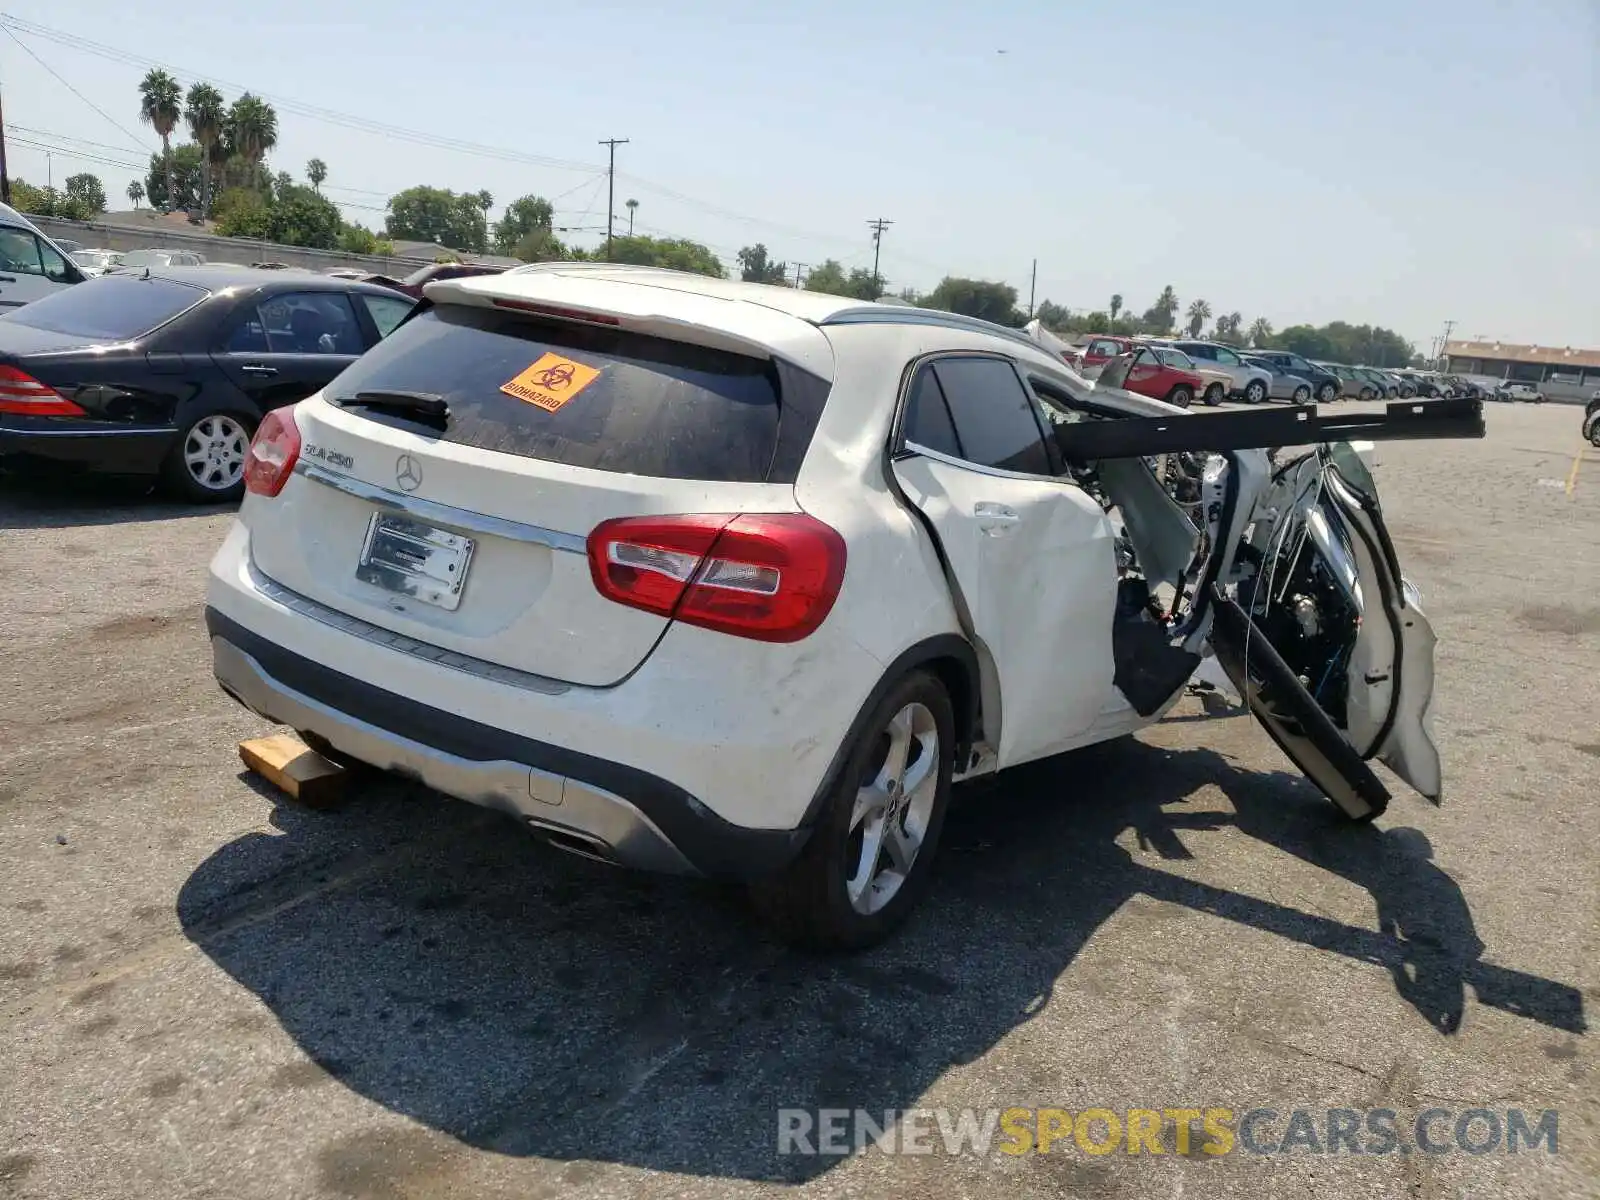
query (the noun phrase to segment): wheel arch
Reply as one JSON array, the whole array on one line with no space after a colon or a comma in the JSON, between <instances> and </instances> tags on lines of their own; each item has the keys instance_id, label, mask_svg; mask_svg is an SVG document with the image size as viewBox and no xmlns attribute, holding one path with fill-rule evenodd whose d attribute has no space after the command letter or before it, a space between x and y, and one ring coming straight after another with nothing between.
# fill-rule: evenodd
<instances>
[{"instance_id":1,"label":"wheel arch","mask_svg":"<svg viewBox=\"0 0 1600 1200\"><path fill-rule=\"evenodd\" d=\"M930 636L901 651L886 667L862 701L805 811L800 827L810 829L849 757L849 752L883 697L905 677L918 670L927 670L942 683L950 697L955 727L954 759L957 773L964 769L974 743L985 730L982 702L981 675L977 653L966 639L952 632Z\"/></svg>"}]
</instances>

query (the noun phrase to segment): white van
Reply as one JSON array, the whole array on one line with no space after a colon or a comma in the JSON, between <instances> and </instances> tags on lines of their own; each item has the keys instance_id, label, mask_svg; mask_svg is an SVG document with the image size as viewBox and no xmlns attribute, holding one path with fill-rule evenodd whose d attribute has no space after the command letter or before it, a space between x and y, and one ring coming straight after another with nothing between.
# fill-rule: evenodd
<instances>
[{"instance_id":1,"label":"white van","mask_svg":"<svg viewBox=\"0 0 1600 1200\"><path fill-rule=\"evenodd\" d=\"M0 204L0 314L85 280L85 274L69 255L21 214L7 205Z\"/></svg>"}]
</instances>

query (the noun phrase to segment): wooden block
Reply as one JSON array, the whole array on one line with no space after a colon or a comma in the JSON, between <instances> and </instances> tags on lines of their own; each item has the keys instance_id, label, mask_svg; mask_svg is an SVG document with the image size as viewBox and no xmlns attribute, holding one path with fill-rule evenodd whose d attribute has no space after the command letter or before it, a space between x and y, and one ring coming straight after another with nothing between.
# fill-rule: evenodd
<instances>
[{"instance_id":1,"label":"wooden block","mask_svg":"<svg viewBox=\"0 0 1600 1200\"><path fill-rule=\"evenodd\" d=\"M310 807L325 808L335 806L342 797L347 770L314 751L292 733L242 741L239 745L240 757L247 767L269 781L292 798Z\"/></svg>"}]
</instances>

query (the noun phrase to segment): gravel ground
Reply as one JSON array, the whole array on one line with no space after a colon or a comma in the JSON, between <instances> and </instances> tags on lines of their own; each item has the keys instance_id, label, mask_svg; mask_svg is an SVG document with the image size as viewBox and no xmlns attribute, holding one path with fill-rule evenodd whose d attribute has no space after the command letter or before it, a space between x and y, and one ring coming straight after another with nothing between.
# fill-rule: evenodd
<instances>
[{"instance_id":1,"label":"gravel ground","mask_svg":"<svg viewBox=\"0 0 1600 1200\"><path fill-rule=\"evenodd\" d=\"M928 1196L1559 1197L1600 1195L1600 1065L1588 1029L1600 990L1600 860L1592 827L1600 768L1600 452L1582 453L1571 408L1492 407L1487 441L1384 446L1380 477L1393 534L1441 636L1436 714L1448 785L1442 809L1403 793L1374 827L1344 826L1248 718L1190 701L1139 738L1064 757L961 791L930 900L903 935L872 954L828 962L796 955L762 938L736 894L712 886L624 874L539 847L510 822L396 782L376 782L331 814L280 803L240 772L235 743L263 729L213 687L201 622L204 565L230 518L117 495L40 497L9 484L0 496L0 1197L537 1197ZM1418 1110L1487 1108L1559 1111L1558 1152L1091 1155L1065 1141L1047 1155L779 1157L776 1110L785 1108L1272 1107L1274 1142L1295 1110L1395 1108L1403 1135Z\"/></svg>"}]
</instances>

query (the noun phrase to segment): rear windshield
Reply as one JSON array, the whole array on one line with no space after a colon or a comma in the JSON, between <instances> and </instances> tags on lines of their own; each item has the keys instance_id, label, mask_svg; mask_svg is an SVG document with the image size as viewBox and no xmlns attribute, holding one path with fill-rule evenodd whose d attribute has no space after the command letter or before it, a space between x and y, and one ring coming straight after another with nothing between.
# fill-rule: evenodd
<instances>
[{"instance_id":1,"label":"rear windshield","mask_svg":"<svg viewBox=\"0 0 1600 1200\"><path fill-rule=\"evenodd\" d=\"M107 341L128 341L149 333L204 299L210 293L204 288L165 279L146 279L123 275L107 275L75 284L12 311L5 320L47 331Z\"/></svg>"},{"instance_id":2,"label":"rear windshield","mask_svg":"<svg viewBox=\"0 0 1600 1200\"><path fill-rule=\"evenodd\" d=\"M783 481L774 464L780 457L780 372L775 362L620 330L532 319L484 308L449 304L417 314L338 377L325 393L334 402L365 392L419 392L443 397L450 409L442 440L572 466L657 477L740 482ZM417 428L384 411L350 409L376 421Z\"/></svg>"}]
</instances>

